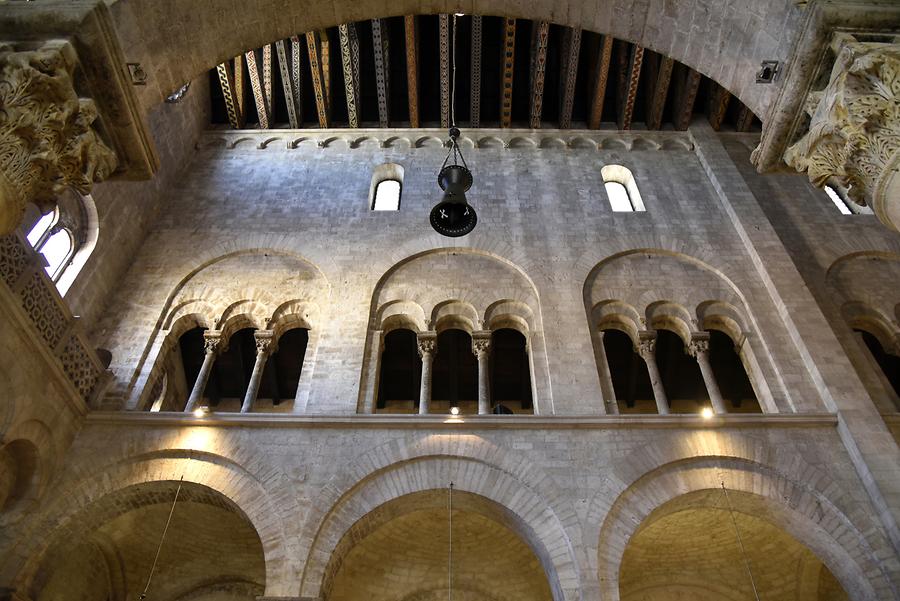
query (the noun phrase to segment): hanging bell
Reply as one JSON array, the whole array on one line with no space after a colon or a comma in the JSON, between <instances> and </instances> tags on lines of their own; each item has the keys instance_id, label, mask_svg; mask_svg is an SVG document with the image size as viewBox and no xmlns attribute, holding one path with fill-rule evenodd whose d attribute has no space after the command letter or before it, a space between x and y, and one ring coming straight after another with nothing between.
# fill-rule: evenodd
<instances>
[{"instance_id":1,"label":"hanging bell","mask_svg":"<svg viewBox=\"0 0 900 601\"><path fill-rule=\"evenodd\" d=\"M459 237L467 234L473 230L477 223L477 216L475 210L467 203L465 192L471 188L473 181L472 173L465 167L461 165L451 164L442 168L438 176L438 182L444 193L442 200L431 210L430 219L432 227L439 233L448 237Z\"/></svg>"}]
</instances>

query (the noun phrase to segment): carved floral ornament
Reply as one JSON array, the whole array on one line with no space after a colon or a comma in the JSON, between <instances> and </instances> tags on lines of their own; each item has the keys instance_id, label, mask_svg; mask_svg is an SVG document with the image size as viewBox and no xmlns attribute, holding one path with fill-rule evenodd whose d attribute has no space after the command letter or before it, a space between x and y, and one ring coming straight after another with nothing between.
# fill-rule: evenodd
<instances>
[{"instance_id":1,"label":"carved floral ornament","mask_svg":"<svg viewBox=\"0 0 900 601\"><path fill-rule=\"evenodd\" d=\"M70 187L83 194L90 194L93 183L109 176L118 164L115 153L103 143L92 126L99 115L93 99L79 98L72 84L76 61L74 49L65 41L49 41L36 50L18 51L8 44L0 44L0 234L9 233L18 226L27 202L34 202L44 212L51 210L57 196Z\"/></svg>"},{"instance_id":2,"label":"carved floral ornament","mask_svg":"<svg viewBox=\"0 0 900 601\"><path fill-rule=\"evenodd\" d=\"M829 181L835 181L846 188L851 199L861 205L870 205L882 220L900 229L900 223L893 217L900 209L887 207L887 202L900 203L898 198L889 199L889 191L894 184L900 157L900 44L860 42L848 34L837 34L831 46L837 57L827 86L823 91L809 93L805 111L812 117L809 129L805 136L787 150L784 157L786 163L799 171L806 171L812 184L822 187Z\"/></svg>"}]
</instances>

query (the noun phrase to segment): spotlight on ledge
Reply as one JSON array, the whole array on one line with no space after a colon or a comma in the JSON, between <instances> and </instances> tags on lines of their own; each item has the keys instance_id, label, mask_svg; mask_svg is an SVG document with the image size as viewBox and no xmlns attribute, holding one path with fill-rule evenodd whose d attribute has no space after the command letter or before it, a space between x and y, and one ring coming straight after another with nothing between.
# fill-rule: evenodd
<instances>
[{"instance_id":1,"label":"spotlight on ledge","mask_svg":"<svg viewBox=\"0 0 900 601\"><path fill-rule=\"evenodd\" d=\"M712 418L714 414L711 408L707 407L705 407L701 410L701 414L700 412L702 418L708 420Z\"/></svg>"},{"instance_id":2,"label":"spotlight on ledge","mask_svg":"<svg viewBox=\"0 0 900 601\"><path fill-rule=\"evenodd\" d=\"M454 406L455 407L451 407L450 411L451 415L455 416L459 415L460 411L458 407Z\"/></svg>"},{"instance_id":3,"label":"spotlight on ledge","mask_svg":"<svg viewBox=\"0 0 900 601\"><path fill-rule=\"evenodd\" d=\"M211 413L209 406L200 406L193 411L193 415L197 418L201 418L205 417Z\"/></svg>"}]
</instances>

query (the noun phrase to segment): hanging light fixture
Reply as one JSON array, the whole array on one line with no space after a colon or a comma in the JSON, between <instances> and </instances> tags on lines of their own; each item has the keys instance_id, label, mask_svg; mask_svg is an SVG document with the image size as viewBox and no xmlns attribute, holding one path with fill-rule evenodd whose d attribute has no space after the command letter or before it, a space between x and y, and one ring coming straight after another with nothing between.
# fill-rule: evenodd
<instances>
[{"instance_id":1,"label":"hanging light fixture","mask_svg":"<svg viewBox=\"0 0 900 601\"><path fill-rule=\"evenodd\" d=\"M466 235L474 229L477 223L477 213L468 203L465 194L473 185L473 177L458 146L460 131L456 126L455 117L456 71L456 35L458 14L453 14L453 50L451 91L451 126L449 130L450 148L438 176L438 184L444 192L441 202L434 206L430 214L430 222L435 231L447 237L458 237Z\"/></svg>"}]
</instances>

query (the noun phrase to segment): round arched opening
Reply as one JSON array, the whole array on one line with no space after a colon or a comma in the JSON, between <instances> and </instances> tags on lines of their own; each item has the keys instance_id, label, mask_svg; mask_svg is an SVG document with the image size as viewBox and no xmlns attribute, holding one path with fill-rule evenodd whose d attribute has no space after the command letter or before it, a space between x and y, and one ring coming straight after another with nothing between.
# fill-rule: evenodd
<instances>
[{"instance_id":1,"label":"round arched opening","mask_svg":"<svg viewBox=\"0 0 900 601\"><path fill-rule=\"evenodd\" d=\"M685 599L700 601L737 601L758 598L770 601L843 601L849 597L833 574L815 554L790 534L766 518L751 494L723 489L706 489L676 498L655 510L641 525L629 541L624 553L619 574L620 601L678 601Z\"/></svg>"},{"instance_id":2,"label":"round arched opening","mask_svg":"<svg viewBox=\"0 0 900 601\"><path fill-rule=\"evenodd\" d=\"M80 599L86 601L106 601L110 599L137 599L144 590L175 496L178 482L162 481L132 486L101 498L74 516L64 534L58 531L51 541L32 586L34 601L49 601L57 599ZM266 577L263 549L259 535L244 513L225 496L205 486L184 482L180 491L149 587L147 599L171 599L251 601L264 593Z\"/></svg>"},{"instance_id":3,"label":"round arched opening","mask_svg":"<svg viewBox=\"0 0 900 601\"><path fill-rule=\"evenodd\" d=\"M11 511L30 495L35 493L38 471L39 456L38 451L34 444L27 440L14 440L3 446L0 450L0 513L5 513Z\"/></svg>"},{"instance_id":4,"label":"round arched opening","mask_svg":"<svg viewBox=\"0 0 900 601\"><path fill-rule=\"evenodd\" d=\"M448 598L448 589L452 589L452 599L466 601L549 601L554 598L545 566L527 540L530 536L512 513L486 498L470 493L454 491L451 531L448 490L431 490L401 497L379 507L353 525L344 535L335 550L328 568L322 597L327 601L348 601L352 599L365 599L369 601L439 601ZM452 565L449 559L452 535Z\"/></svg>"}]
</instances>

